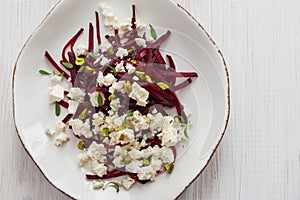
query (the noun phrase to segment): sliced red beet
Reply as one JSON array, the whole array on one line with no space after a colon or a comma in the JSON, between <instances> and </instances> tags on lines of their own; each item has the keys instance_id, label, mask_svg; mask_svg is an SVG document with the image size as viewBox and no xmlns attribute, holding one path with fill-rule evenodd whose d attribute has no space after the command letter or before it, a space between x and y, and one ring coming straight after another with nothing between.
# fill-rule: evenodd
<instances>
[{"instance_id":1,"label":"sliced red beet","mask_svg":"<svg viewBox=\"0 0 300 200\"><path fill-rule=\"evenodd\" d=\"M59 103L58 101L58 104L67 109L69 107L69 103L63 100L62 99Z\"/></svg>"},{"instance_id":2,"label":"sliced red beet","mask_svg":"<svg viewBox=\"0 0 300 200\"><path fill-rule=\"evenodd\" d=\"M72 52L74 53L73 48L75 44L75 43L81 34L82 34L84 30L82 27L67 43L64 47L62 53L62 60L63 62L67 62L69 60L67 60L65 55L66 55L67 48L69 48L70 47Z\"/></svg>"},{"instance_id":3,"label":"sliced red beet","mask_svg":"<svg viewBox=\"0 0 300 200\"><path fill-rule=\"evenodd\" d=\"M45 56L52 65L59 73L63 74L63 75L67 80L70 76L57 64L48 52L49 51L45 51Z\"/></svg>"},{"instance_id":4,"label":"sliced red beet","mask_svg":"<svg viewBox=\"0 0 300 200\"><path fill-rule=\"evenodd\" d=\"M192 79L190 78L188 78L188 79L179 84L175 86L174 85L173 91L174 89L174 92L178 91L186 87L190 84L192 83Z\"/></svg>"},{"instance_id":5,"label":"sliced red beet","mask_svg":"<svg viewBox=\"0 0 300 200\"><path fill-rule=\"evenodd\" d=\"M91 52L94 50L94 28L92 24L93 23L89 23L89 32L88 47L88 51Z\"/></svg>"},{"instance_id":6,"label":"sliced red beet","mask_svg":"<svg viewBox=\"0 0 300 200\"><path fill-rule=\"evenodd\" d=\"M65 125L66 124L72 119L73 115L72 114L68 114L62 121Z\"/></svg>"},{"instance_id":7,"label":"sliced red beet","mask_svg":"<svg viewBox=\"0 0 300 200\"><path fill-rule=\"evenodd\" d=\"M95 12L96 24L96 30L97 40L97 44L100 45L101 43L100 27L99 16L99 15L97 11Z\"/></svg>"}]
</instances>

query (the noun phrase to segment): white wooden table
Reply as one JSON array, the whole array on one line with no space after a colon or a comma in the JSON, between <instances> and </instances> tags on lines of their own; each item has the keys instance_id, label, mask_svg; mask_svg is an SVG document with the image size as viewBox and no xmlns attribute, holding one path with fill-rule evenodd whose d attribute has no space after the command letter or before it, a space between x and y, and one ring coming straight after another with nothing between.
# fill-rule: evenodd
<instances>
[{"instance_id":1,"label":"white wooden table","mask_svg":"<svg viewBox=\"0 0 300 200\"><path fill-rule=\"evenodd\" d=\"M253 199L258 200L300 200L300 47L300 1L296 0L180 0L178 1L200 21L223 51L229 67L231 79L232 110L229 128L219 148L208 166L202 174L181 196L179 200L217 200ZM50 185L42 175L24 150L16 134L12 114L12 102L11 87L13 67L19 51L26 40L57 0L0 0L0 65L0 199L22 199L27 200L50 199L69 199Z\"/></svg>"}]
</instances>

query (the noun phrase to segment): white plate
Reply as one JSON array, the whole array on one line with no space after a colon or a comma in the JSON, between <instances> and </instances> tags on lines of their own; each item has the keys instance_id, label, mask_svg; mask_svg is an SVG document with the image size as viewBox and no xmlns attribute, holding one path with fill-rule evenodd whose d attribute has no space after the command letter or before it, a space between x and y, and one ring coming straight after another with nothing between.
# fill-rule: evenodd
<instances>
[{"instance_id":1,"label":"white plate","mask_svg":"<svg viewBox=\"0 0 300 200\"><path fill-rule=\"evenodd\" d=\"M76 141L72 140L60 149L53 145L53 140L44 134L45 127L53 124L57 119L53 113L53 107L48 104L48 88L51 84L50 80L43 78L37 73L39 69L52 69L44 57L45 50L49 51L55 59L59 60L62 47L82 26L87 30L88 22L94 22L94 12L99 9L99 0L65 0L58 3L41 24L26 43L21 52L15 67L13 84L14 116L18 133L24 147L50 183L69 196L76 199L118 199L122 200L173 199L179 196L184 190L204 169L221 140L228 123L229 113L229 81L228 72L221 52L204 29L184 8L170 0L154 0L150 1L132 0L110 0L102 1L112 6L120 19L124 19L131 16L131 5L135 3L137 10L137 18L148 24L154 25L160 34L160 28L172 30L172 35L162 47L162 51L172 55L180 71L197 71L200 77L178 95L192 114L191 120L194 125L190 132L190 139L186 144L178 146L179 155L173 173L169 175L159 175L155 182L143 185L137 184L129 191L122 190L117 194L114 189L100 190L93 190L90 183L85 180L83 171L78 167L77 160L78 151L76 147ZM85 33L77 44L86 43L87 38ZM102 36L112 32L102 27Z\"/></svg>"}]
</instances>

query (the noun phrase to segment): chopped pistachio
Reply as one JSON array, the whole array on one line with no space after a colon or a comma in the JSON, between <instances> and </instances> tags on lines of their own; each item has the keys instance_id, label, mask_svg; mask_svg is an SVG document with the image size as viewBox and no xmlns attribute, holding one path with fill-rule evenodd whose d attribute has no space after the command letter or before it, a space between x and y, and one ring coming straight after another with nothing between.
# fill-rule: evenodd
<instances>
[{"instance_id":1,"label":"chopped pistachio","mask_svg":"<svg viewBox=\"0 0 300 200\"><path fill-rule=\"evenodd\" d=\"M146 74L145 78L147 82L152 83L153 83L151 77L147 75Z\"/></svg>"},{"instance_id":2,"label":"chopped pistachio","mask_svg":"<svg viewBox=\"0 0 300 200\"><path fill-rule=\"evenodd\" d=\"M83 150L85 147L85 143L83 141L79 141L77 146L79 150Z\"/></svg>"},{"instance_id":3,"label":"chopped pistachio","mask_svg":"<svg viewBox=\"0 0 300 200\"><path fill-rule=\"evenodd\" d=\"M91 57L96 60L97 58L97 57L93 52L89 52L88 51L87 56Z\"/></svg>"},{"instance_id":4,"label":"chopped pistachio","mask_svg":"<svg viewBox=\"0 0 300 200\"><path fill-rule=\"evenodd\" d=\"M123 158L122 162L126 165L129 164L132 160L130 156L128 155L127 155Z\"/></svg>"},{"instance_id":5,"label":"chopped pistachio","mask_svg":"<svg viewBox=\"0 0 300 200\"><path fill-rule=\"evenodd\" d=\"M86 66L85 69L86 72L89 73L94 73L95 71L96 70L88 66Z\"/></svg>"},{"instance_id":6,"label":"chopped pistachio","mask_svg":"<svg viewBox=\"0 0 300 200\"><path fill-rule=\"evenodd\" d=\"M149 166L150 165L150 161L146 158L144 158L143 161L143 165L145 166Z\"/></svg>"},{"instance_id":7,"label":"chopped pistachio","mask_svg":"<svg viewBox=\"0 0 300 200\"><path fill-rule=\"evenodd\" d=\"M124 83L123 86L126 92L126 93L130 93L132 91L132 87L130 83Z\"/></svg>"},{"instance_id":8,"label":"chopped pistachio","mask_svg":"<svg viewBox=\"0 0 300 200\"><path fill-rule=\"evenodd\" d=\"M166 164L164 168L165 168L166 172L169 174L171 174L174 168L174 163L168 163L170 164Z\"/></svg>"},{"instance_id":9,"label":"chopped pistachio","mask_svg":"<svg viewBox=\"0 0 300 200\"><path fill-rule=\"evenodd\" d=\"M86 118L88 110L86 107L79 116L80 121L81 120L84 120Z\"/></svg>"},{"instance_id":10,"label":"chopped pistachio","mask_svg":"<svg viewBox=\"0 0 300 200\"><path fill-rule=\"evenodd\" d=\"M108 97L109 102L110 101L116 97L113 93Z\"/></svg>"},{"instance_id":11,"label":"chopped pistachio","mask_svg":"<svg viewBox=\"0 0 300 200\"><path fill-rule=\"evenodd\" d=\"M101 135L104 137L108 137L109 135L109 129L107 128L103 128L102 131Z\"/></svg>"},{"instance_id":12,"label":"chopped pistachio","mask_svg":"<svg viewBox=\"0 0 300 200\"><path fill-rule=\"evenodd\" d=\"M135 60L131 60L131 63L134 65L138 64L137 63L137 61Z\"/></svg>"},{"instance_id":13,"label":"chopped pistachio","mask_svg":"<svg viewBox=\"0 0 300 200\"><path fill-rule=\"evenodd\" d=\"M141 80L145 80L145 72L139 71L135 71L136 76L138 76Z\"/></svg>"},{"instance_id":14,"label":"chopped pistachio","mask_svg":"<svg viewBox=\"0 0 300 200\"><path fill-rule=\"evenodd\" d=\"M166 84L162 82L158 82L156 83L157 85L158 86L163 90L169 89L169 86Z\"/></svg>"},{"instance_id":15,"label":"chopped pistachio","mask_svg":"<svg viewBox=\"0 0 300 200\"><path fill-rule=\"evenodd\" d=\"M114 51L113 47L110 47L109 51L108 49L108 54L113 55L114 55Z\"/></svg>"},{"instance_id":16,"label":"chopped pistachio","mask_svg":"<svg viewBox=\"0 0 300 200\"><path fill-rule=\"evenodd\" d=\"M78 71L78 73L80 73L84 71L85 70L85 66L81 66Z\"/></svg>"}]
</instances>

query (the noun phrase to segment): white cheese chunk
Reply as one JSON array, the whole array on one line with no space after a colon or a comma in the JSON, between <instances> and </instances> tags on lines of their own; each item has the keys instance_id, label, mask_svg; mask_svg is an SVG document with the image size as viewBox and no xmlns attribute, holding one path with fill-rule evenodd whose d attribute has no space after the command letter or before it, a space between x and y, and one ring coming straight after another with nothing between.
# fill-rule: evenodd
<instances>
[{"instance_id":1,"label":"white cheese chunk","mask_svg":"<svg viewBox=\"0 0 300 200\"><path fill-rule=\"evenodd\" d=\"M112 94L116 91L123 93L125 93L124 87L124 83L127 83L124 81L117 81L119 82L114 82L109 89L109 92Z\"/></svg>"},{"instance_id":2,"label":"white cheese chunk","mask_svg":"<svg viewBox=\"0 0 300 200\"><path fill-rule=\"evenodd\" d=\"M149 97L149 92L145 89L140 86L136 83L133 83L132 86L132 90L130 94L129 93L129 97L137 101L137 105L144 106L146 106L148 97Z\"/></svg>"},{"instance_id":3,"label":"white cheese chunk","mask_svg":"<svg viewBox=\"0 0 300 200\"><path fill-rule=\"evenodd\" d=\"M103 181L96 181L94 180L92 184L93 184L93 189L95 189L95 190L104 188L105 184L105 182Z\"/></svg>"},{"instance_id":4,"label":"white cheese chunk","mask_svg":"<svg viewBox=\"0 0 300 200\"><path fill-rule=\"evenodd\" d=\"M55 143L56 146L60 146L64 144L67 140L68 141L69 138L67 134L63 132L58 133L56 134Z\"/></svg>"},{"instance_id":5,"label":"white cheese chunk","mask_svg":"<svg viewBox=\"0 0 300 200\"><path fill-rule=\"evenodd\" d=\"M93 135L92 131L90 129L90 125L88 120L84 122L79 119L72 119L74 120L70 120L69 125L72 126L72 129L75 134L79 136L83 135L84 136L87 138L91 138Z\"/></svg>"},{"instance_id":6,"label":"white cheese chunk","mask_svg":"<svg viewBox=\"0 0 300 200\"><path fill-rule=\"evenodd\" d=\"M133 74L136 70L136 69L132 64L128 63L127 63L125 67L128 73L129 74Z\"/></svg>"},{"instance_id":7,"label":"white cheese chunk","mask_svg":"<svg viewBox=\"0 0 300 200\"><path fill-rule=\"evenodd\" d=\"M71 88L68 95L67 96L73 100L81 102L83 99L85 95L85 94L80 88L76 87L72 88Z\"/></svg>"},{"instance_id":8,"label":"white cheese chunk","mask_svg":"<svg viewBox=\"0 0 300 200\"><path fill-rule=\"evenodd\" d=\"M116 80L113 74L110 74L110 73L105 76L104 76L102 72L99 72L98 74L97 81L100 86L104 85L107 86L111 86Z\"/></svg>"},{"instance_id":9,"label":"white cheese chunk","mask_svg":"<svg viewBox=\"0 0 300 200\"><path fill-rule=\"evenodd\" d=\"M54 75L51 77L51 81L55 83L60 83L62 81L63 77L64 76Z\"/></svg>"},{"instance_id":10,"label":"white cheese chunk","mask_svg":"<svg viewBox=\"0 0 300 200\"><path fill-rule=\"evenodd\" d=\"M116 56L121 58L122 59L127 56L128 56L128 52L127 49L126 49L119 47L117 52L116 55Z\"/></svg>"},{"instance_id":11,"label":"white cheese chunk","mask_svg":"<svg viewBox=\"0 0 300 200\"><path fill-rule=\"evenodd\" d=\"M160 150L160 157L164 163L169 163L167 164L174 162L174 156L173 152L170 148L162 147Z\"/></svg>"},{"instance_id":12,"label":"white cheese chunk","mask_svg":"<svg viewBox=\"0 0 300 200\"><path fill-rule=\"evenodd\" d=\"M115 68L116 70L116 72L125 72L124 64L125 63L121 62L117 64Z\"/></svg>"},{"instance_id":13,"label":"white cheese chunk","mask_svg":"<svg viewBox=\"0 0 300 200\"><path fill-rule=\"evenodd\" d=\"M104 56L100 62L100 65L103 66L108 65L109 64L111 60L105 57Z\"/></svg>"},{"instance_id":14,"label":"white cheese chunk","mask_svg":"<svg viewBox=\"0 0 300 200\"><path fill-rule=\"evenodd\" d=\"M166 115L164 122L162 130L162 132L158 135L159 137L162 141L162 145L167 147L174 146L180 141L180 135L178 134L179 130L174 126L174 121L173 117L167 116Z\"/></svg>"},{"instance_id":15,"label":"white cheese chunk","mask_svg":"<svg viewBox=\"0 0 300 200\"><path fill-rule=\"evenodd\" d=\"M80 167L87 163L90 159L90 158L87 154L86 152L79 154L78 157L79 165Z\"/></svg>"},{"instance_id":16,"label":"white cheese chunk","mask_svg":"<svg viewBox=\"0 0 300 200\"><path fill-rule=\"evenodd\" d=\"M49 128L45 128L47 129L45 130L46 134L50 136L54 136L55 134L55 130L51 128L47 127Z\"/></svg>"},{"instance_id":17,"label":"white cheese chunk","mask_svg":"<svg viewBox=\"0 0 300 200\"><path fill-rule=\"evenodd\" d=\"M97 144L94 140L88 149L87 154L87 155L94 160L96 160L100 162L105 162L107 151L103 144Z\"/></svg>"},{"instance_id":18,"label":"white cheese chunk","mask_svg":"<svg viewBox=\"0 0 300 200\"><path fill-rule=\"evenodd\" d=\"M63 87L59 85L55 85L54 87L48 89L50 90L49 95L49 99L50 103L58 102L64 99L64 89Z\"/></svg>"},{"instance_id":19,"label":"white cheese chunk","mask_svg":"<svg viewBox=\"0 0 300 200\"><path fill-rule=\"evenodd\" d=\"M86 55L88 52L88 48L82 44L81 44L77 46L76 51L77 56L84 55Z\"/></svg>"},{"instance_id":20,"label":"white cheese chunk","mask_svg":"<svg viewBox=\"0 0 300 200\"><path fill-rule=\"evenodd\" d=\"M138 160L134 160L132 161L128 164L125 166L125 169L130 172L133 173L138 173L140 170L143 163L141 162L143 161Z\"/></svg>"},{"instance_id":21,"label":"white cheese chunk","mask_svg":"<svg viewBox=\"0 0 300 200\"><path fill-rule=\"evenodd\" d=\"M122 130L115 132L110 133L111 141L109 141L113 144L119 144L117 143L123 144L127 144L135 141L134 131L131 129L126 129Z\"/></svg>"},{"instance_id":22,"label":"white cheese chunk","mask_svg":"<svg viewBox=\"0 0 300 200\"><path fill-rule=\"evenodd\" d=\"M69 100L68 103L69 105L68 110L69 114L75 114L76 111L79 104L79 102L73 100Z\"/></svg>"},{"instance_id":23,"label":"white cheese chunk","mask_svg":"<svg viewBox=\"0 0 300 200\"><path fill-rule=\"evenodd\" d=\"M129 177L127 177L121 180L121 185L122 185L124 189L128 190L132 187L135 182L135 180Z\"/></svg>"},{"instance_id":24,"label":"white cheese chunk","mask_svg":"<svg viewBox=\"0 0 300 200\"><path fill-rule=\"evenodd\" d=\"M135 41L138 46L145 47L146 45L146 40L145 40L142 38L136 38Z\"/></svg>"},{"instance_id":25,"label":"white cheese chunk","mask_svg":"<svg viewBox=\"0 0 300 200\"><path fill-rule=\"evenodd\" d=\"M66 125L62 122L58 120L57 122L56 120L55 127L56 133L64 132L66 127Z\"/></svg>"},{"instance_id":26,"label":"white cheese chunk","mask_svg":"<svg viewBox=\"0 0 300 200\"><path fill-rule=\"evenodd\" d=\"M92 105L92 106L97 107L98 107L98 94L100 93L97 92L93 92L95 93L88 93L89 97L90 97L90 101Z\"/></svg>"},{"instance_id":27,"label":"white cheese chunk","mask_svg":"<svg viewBox=\"0 0 300 200\"><path fill-rule=\"evenodd\" d=\"M93 167L93 171L100 177L104 176L107 172L107 167L103 164L99 164Z\"/></svg>"}]
</instances>

